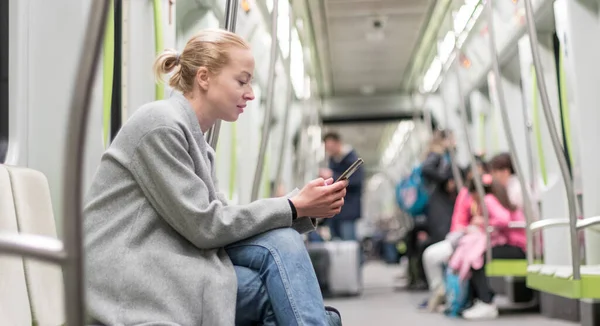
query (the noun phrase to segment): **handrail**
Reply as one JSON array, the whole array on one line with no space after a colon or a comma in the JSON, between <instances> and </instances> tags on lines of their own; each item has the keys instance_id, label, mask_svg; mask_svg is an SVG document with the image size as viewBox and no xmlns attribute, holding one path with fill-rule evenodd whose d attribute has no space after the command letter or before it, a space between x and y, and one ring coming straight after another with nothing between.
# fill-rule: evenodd
<instances>
[{"instance_id":1,"label":"handrail","mask_svg":"<svg viewBox=\"0 0 600 326\"><path fill-rule=\"evenodd\" d=\"M155 48L155 52L157 55L164 50L164 43L163 30L164 32L163 23L163 18L161 6L162 0L153 0L153 10L154 26ZM164 98L164 84L160 82L156 82L155 87L155 100L160 100Z\"/></svg>"},{"instance_id":2,"label":"handrail","mask_svg":"<svg viewBox=\"0 0 600 326\"><path fill-rule=\"evenodd\" d=\"M292 30L294 26L294 22L292 8L289 8L289 23L288 38L289 42L288 47L289 48L287 64L287 74L288 78L287 89L287 94L285 110L283 121L283 126L282 130L281 141L279 151L279 158L276 169L275 185L275 189L280 186L282 177L282 173L284 160L284 156L285 152L289 121L289 117L294 96L293 85L291 81L291 64L292 34Z\"/></svg>"},{"instance_id":3,"label":"handrail","mask_svg":"<svg viewBox=\"0 0 600 326\"><path fill-rule=\"evenodd\" d=\"M471 163L471 170L473 175L473 179L476 187L483 216L485 221L484 226L485 231L489 228L489 212L485 200L485 192L477 164L477 161L474 153L474 149L469 136L467 112L464 96L462 89L460 71L460 65L456 62L455 65L456 77L458 92L461 122L463 129ZM491 241L489 233L486 238L486 258L488 262L492 260L491 245ZM455 51L458 56L460 51L455 42Z\"/></svg>"},{"instance_id":4,"label":"handrail","mask_svg":"<svg viewBox=\"0 0 600 326\"><path fill-rule=\"evenodd\" d=\"M531 224L529 227L532 231L538 231L550 227L562 226L566 226L570 224L570 219L545 219L543 220L537 221ZM600 216L596 216L577 220L576 229L579 231L590 227L595 226L600 224Z\"/></svg>"},{"instance_id":5,"label":"handrail","mask_svg":"<svg viewBox=\"0 0 600 326\"><path fill-rule=\"evenodd\" d=\"M25 256L50 263L61 264L66 260L66 252L64 251L63 244L61 241L54 238L43 236L28 234L23 234L2 232L0 235L0 251L2 255L8 255Z\"/></svg>"},{"instance_id":6,"label":"handrail","mask_svg":"<svg viewBox=\"0 0 600 326\"><path fill-rule=\"evenodd\" d=\"M273 9L271 13L272 20L271 23L271 41L270 56L267 87L266 102L266 106L263 120L261 140L259 149L258 160L255 171L251 196L251 200L254 201L258 199L260 184L263 173L263 169L268 142L271 129L271 116L274 104L275 71L275 67L277 59L278 41L277 33L278 19L278 0L273 0Z\"/></svg>"},{"instance_id":7,"label":"handrail","mask_svg":"<svg viewBox=\"0 0 600 326\"><path fill-rule=\"evenodd\" d=\"M502 122L506 136L513 167L521 187L524 201L524 209L526 224L528 225L535 220L529 189L523 173L523 169L520 161L517 155L517 151L513 135L510 124L510 119L508 114L504 90L501 79L501 73L495 38L494 17L493 1L487 1L488 25L488 32L490 51L492 58L492 66L494 74L495 86L500 109ZM527 243L526 253L528 264L533 264L534 259L533 255L534 253L532 233L530 229L526 227Z\"/></svg>"},{"instance_id":8,"label":"handrail","mask_svg":"<svg viewBox=\"0 0 600 326\"><path fill-rule=\"evenodd\" d=\"M224 27L227 30L231 32L235 32L236 24L237 20L238 0L226 0L226 7ZM208 144L215 150L217 149L218 138L220 131L221 121L217 120L209 130L206 135L206 139Z\"/></svg>"},{"instance_id":9,"label":"handrail","mask_svg":"<svg viewBox=\"0 0 600 326\"><path fill-rule=\"evenodd\" d=\"M511 221L510 223L509 221L508 228L511 229L524 229L528 228L528 225L526 221Z\"/></svg>"},{"instance_id":10,"label":"handrail","mask_svg":"<svg viewBox=\"0 0 600 326\"><path fill-rule=\"evenodd\" d=\"M569 211L569 219L572 261L573 277L574 280L580 280L580 266L581 260L580 253L578 232L576 227L577 223L577 217L576 198L572 179L556 128L556 124L553 117L550 105L548 92L546 86L538 45L537 28L536 28L531 0L525 0L525 4L526 20L531 48L533 61L538 82L538 87L540 94L542 105L555 155L557 158L565 186Z\"/></svg>"},{"instance_id":11,"label":"handrail","mask_svg":"<svg viewBox=\"0 0 600 326\"><path fill-rule=\"evenodd\" d=\"M564 226L569 225L569 220L567 219L558 218L554 218L552 219L545 219L537 221L534 222L530 224L529 228L533 231L537 231L550 227L560 226Z\"/></svg>"},{"instance_id":12,"label":"handrail","mask_svg":"<svg viewBox=\"0 0 600 326\"><path fill-rule=\"evenodd\" d=\"M580 220L577 221L577 229L580 230L588 228L600 224L600 216L593 216L595 217L591 217Z\"/></svg>"},{"instance_id":13,"label":"handrail","mask_svg":"<svg viewBox=\"0 0 600 326\"><path fill-rule=\"evenodd\" d=\"M67 316L67 325L83 325L85 320L85 297L83 260L82 209L84 149L87 132L87 124L97 65L102 44L109 4L108 0L102 1L93 1L90 10L87 28L83 39L84 43L81 51L70 108L68 132L65 155L65 163L63 171L63 217L63 227L64 245L67 252L67 258L63 270Z\"/></svg>"}]
</instances>

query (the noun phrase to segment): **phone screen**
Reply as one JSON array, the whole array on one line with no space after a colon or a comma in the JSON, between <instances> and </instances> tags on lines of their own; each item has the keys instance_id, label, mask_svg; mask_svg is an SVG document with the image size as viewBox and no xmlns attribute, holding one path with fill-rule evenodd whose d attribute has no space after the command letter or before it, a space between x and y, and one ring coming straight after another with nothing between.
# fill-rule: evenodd
<instances>
[{"instance_id":1,"label":"phone screen","mask_svg":"<svg viewBox=\"0 0 600 326\"><path fill-rule=\"evenodd\" d=\"M349 179L351 175L355 173L356 171L364 162L361 157L356 160L336 181L337 182Z\"/></svg>"}]
</instances>

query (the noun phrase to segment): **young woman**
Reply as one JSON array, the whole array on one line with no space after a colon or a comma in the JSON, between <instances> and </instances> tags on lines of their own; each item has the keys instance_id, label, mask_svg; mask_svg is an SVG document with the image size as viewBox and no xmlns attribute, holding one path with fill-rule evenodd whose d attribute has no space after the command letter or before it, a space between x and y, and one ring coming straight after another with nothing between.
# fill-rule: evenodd
<instances>
[{"instance_id":1,"label":"young woman","mask_svg":"<svg viewBox=\"0 0 600 326\"><path fill-rule=\"evenodd\" d=\"M286 198L275 198L260 200L247 205L231 206L219 192L215 178L215 153L203 137L217 119L235 122L254 96L251 85L255 62L249 45L237 35L221 30L204 30L190 39L181 53L169 49L157 58L154 69L157 75L172 73L169 84L175 91L169 99L143 105L124 125L104 155L88 195L85 207L85 247L90 316L106 325L204 325L208 326L255 325L341 325L339 314L333 309L325 309L313 267L299 233L315 230L311 217L327 218L340 213L347 183L318 179Z\"/></svg>"},{"instance_id":2,"label":"young woman","mask_svg":"<svg viewBox=\"0 0 600 326\"><path fill-rule=\"evenodd\" d=\"M524 221L524 216L521 210L511 202L504 186L493 179L491 175L486 174L481 177L486 195L484 199L489 215L489 226L495 228L491 235L492 259L525 259L526 235L524 229L511 229L507 227L511 221ZM472 320L496 318L499 312L493 302L494 294L489 285L485 272L485 257L480 258L484 260L481 268L471 269L471 284L476 301L473 306L463 312L463 318ZM481 206L482 202L476 190L475 183L471 182L469 188L470 194L476 207L475 211L481 213ZM480 213L471 218L470 224L476 227L485 236L483 229L486 222ZM481 250L481 254L485 254L485 241L483 248L469 247L469 250Z\"/></svg>"}]
</instances>

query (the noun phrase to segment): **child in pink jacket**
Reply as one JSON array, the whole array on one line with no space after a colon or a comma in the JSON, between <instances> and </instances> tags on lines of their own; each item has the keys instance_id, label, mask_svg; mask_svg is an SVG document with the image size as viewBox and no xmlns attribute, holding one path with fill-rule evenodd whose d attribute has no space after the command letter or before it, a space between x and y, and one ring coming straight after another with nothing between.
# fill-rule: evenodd
<instances>
[{"instance_id":1,"label":"child in pink jacket","mask_svg":"<svg viewBox=\"0 0 600 326\"><path fill-rule=\"evenodd\" d=\"M484 232L485 220L479 213L471 218L470 225L467 230L467 234L460 239L459 244L449 263L449 267L458 272L462 280L471 275L470 283L473 288L477 301L473 307L463 312L463 318L468 319L486 319L498 317L498 311L493 302L493 294L484 271L486 244L486 236ZM510 202L505 188L500 184L492 179L491 175L486 174L481 178L486 194L484 201L489 213L489 226L493 228L491 235L492 255L494 259L525 259L526 237L524 229L509 229L508 226L511 221L523 221L524 217L522 212ZM469 191L475 204L481 203L473 182L469 186Z\"/></svg>"}]
</instances>

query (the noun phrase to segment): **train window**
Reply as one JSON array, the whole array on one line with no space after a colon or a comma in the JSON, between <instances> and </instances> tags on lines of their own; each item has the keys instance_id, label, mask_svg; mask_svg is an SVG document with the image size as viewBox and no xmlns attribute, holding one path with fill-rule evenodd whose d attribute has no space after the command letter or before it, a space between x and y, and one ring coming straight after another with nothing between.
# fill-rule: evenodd
<instances>
[{"instance_id":1,"label":"train window","mask_svg":"<svg viewBox=\"0 0 600 326\"><path fill-rule=\"evenodd\" d=\"M8 71L9 69L8 60L9 50L8 52L9 24L9 14L8 5L9 1L0 1L0 163L3 163L5 159L8 146L8 108L9 104L8 93Z\"/></svg>"}]
</instances>

